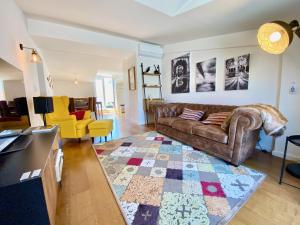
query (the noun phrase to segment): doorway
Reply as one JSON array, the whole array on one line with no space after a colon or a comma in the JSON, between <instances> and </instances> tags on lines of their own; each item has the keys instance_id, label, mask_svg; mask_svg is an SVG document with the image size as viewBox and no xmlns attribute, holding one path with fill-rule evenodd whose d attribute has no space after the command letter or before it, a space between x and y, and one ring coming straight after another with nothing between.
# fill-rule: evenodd
<instances>
[{"instance_id":1,"label":"doorway","mask_svg":"<svg viewBox=\"0 0 300 225\"><path fill-rule=\"evenodd\" d=\"M104 114L105 113L114 113L115 111L115 88L114 81L112 77L98 77L96 80L96 96L97 102L101 102Z\"/></svg>"}]
</instances>

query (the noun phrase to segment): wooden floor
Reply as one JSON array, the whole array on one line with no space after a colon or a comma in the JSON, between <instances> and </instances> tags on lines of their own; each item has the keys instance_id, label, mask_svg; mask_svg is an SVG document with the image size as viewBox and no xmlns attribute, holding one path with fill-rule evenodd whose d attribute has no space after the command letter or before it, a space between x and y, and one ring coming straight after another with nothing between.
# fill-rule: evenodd
<instances>
[{"instance_id":1,"label":"wooden floor","mask_svg":"<svg viewBox=\"0 0 300 225\"><path fill-rule=\"evenodd\" d=\"M56 221L56 225L121 225L125 224L117 204L97 159L93 152L90 141L84 141L80 144L75 141L69 141L64 146L64 159L63 180L59 196ZM230 224L235 225L300 225L300 190L294 188L286 185L278 185L278 178L281 160L266 153L257 152L253 157L246 162L246 165L258 170L265 172L268 176L261 186L257 190L250 199L232 220ZM113 137L129 136L135 134L141 133L154 129L151 127L136 126L123 122L117 124L118 130ZM300 186L300 181L287 175L285 181Z\"/></svg>"}]
</instances>

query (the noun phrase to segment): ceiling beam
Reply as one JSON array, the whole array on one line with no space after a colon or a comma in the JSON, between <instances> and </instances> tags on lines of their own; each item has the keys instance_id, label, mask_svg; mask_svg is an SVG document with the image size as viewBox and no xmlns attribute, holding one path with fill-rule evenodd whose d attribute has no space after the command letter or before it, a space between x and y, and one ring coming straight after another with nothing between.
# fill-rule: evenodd
<instances>
[{"instance_id":1,"label":"ceiling beam","mask_svg":"<svg viewBox=\"0 0 300 225\"><path fill-rule=\"evenodd\" d=\"M103 33L75 27L53 22L36 19L28 18L27 20L28 30L31 35L35 36L52 38L70 41L87 44L94 45L101 47L111 48L113 49L117 49L130 52L137 52L138 48L138 41Z\"/></svg>"}]
</instances>

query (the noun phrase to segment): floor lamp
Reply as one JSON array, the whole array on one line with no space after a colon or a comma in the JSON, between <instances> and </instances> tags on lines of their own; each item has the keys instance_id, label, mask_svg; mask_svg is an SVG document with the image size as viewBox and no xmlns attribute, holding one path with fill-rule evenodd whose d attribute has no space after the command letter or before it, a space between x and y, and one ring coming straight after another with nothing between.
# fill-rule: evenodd
<instances>
[{"instance_id":1,"label":"floor lamp","mask_svg":"<svg viewBox=\"0 0 300 225\"><path fill-rule=\"evenodd\" d=\"M54 111L53 106L53 102L52 97L33 97L34 108L35 114L42 114L43 116L44 126L47 126L45 115L45 114L50 113L52 113Z\"/></svg>"},{"instance_id":2,"label":"floor lamp","mask_svg":"<svg viewBox=\"0 0 300 225\"><path fill-rule=\"evenodd\" d=\"M289 23L282 21L275 21L263 24L258 31L257 37L259 45L263 50L271 54L278 55L283 54L290 45L294 39L294 35L300 39L300 26L298 20L294 20ZM299 139L300 141L300 135L294 135L287 137L286 142L284 157L280 180L280 184L282 178L287 148L287 144L289 141L295 145L300 146ZM291 174L296 177L300 178L300 163L292 163L287 166L286 170Z\"/></svg>"}]
</instances>

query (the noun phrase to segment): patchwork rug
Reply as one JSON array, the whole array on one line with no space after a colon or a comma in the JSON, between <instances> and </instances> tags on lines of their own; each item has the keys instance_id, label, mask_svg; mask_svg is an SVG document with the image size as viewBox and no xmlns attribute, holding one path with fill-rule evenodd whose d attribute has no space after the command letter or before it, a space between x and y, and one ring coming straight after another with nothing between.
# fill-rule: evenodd
<instances>
[{"instance_id":1,"label":"patchwork rug","mask_svg":"<svg viewBox=\"0 0 300 225\"><path fill-rule=\"evenodd\" d=\"M155 132L149 132L144 134L124 138L99 145L94 145L94 150L107 177L108 181L120 207L127 224L140 225L194 225L227 224L247 200L264 178L264 174L244 166L234 167L221 160Z\"/></svg>"}]
</instances>

